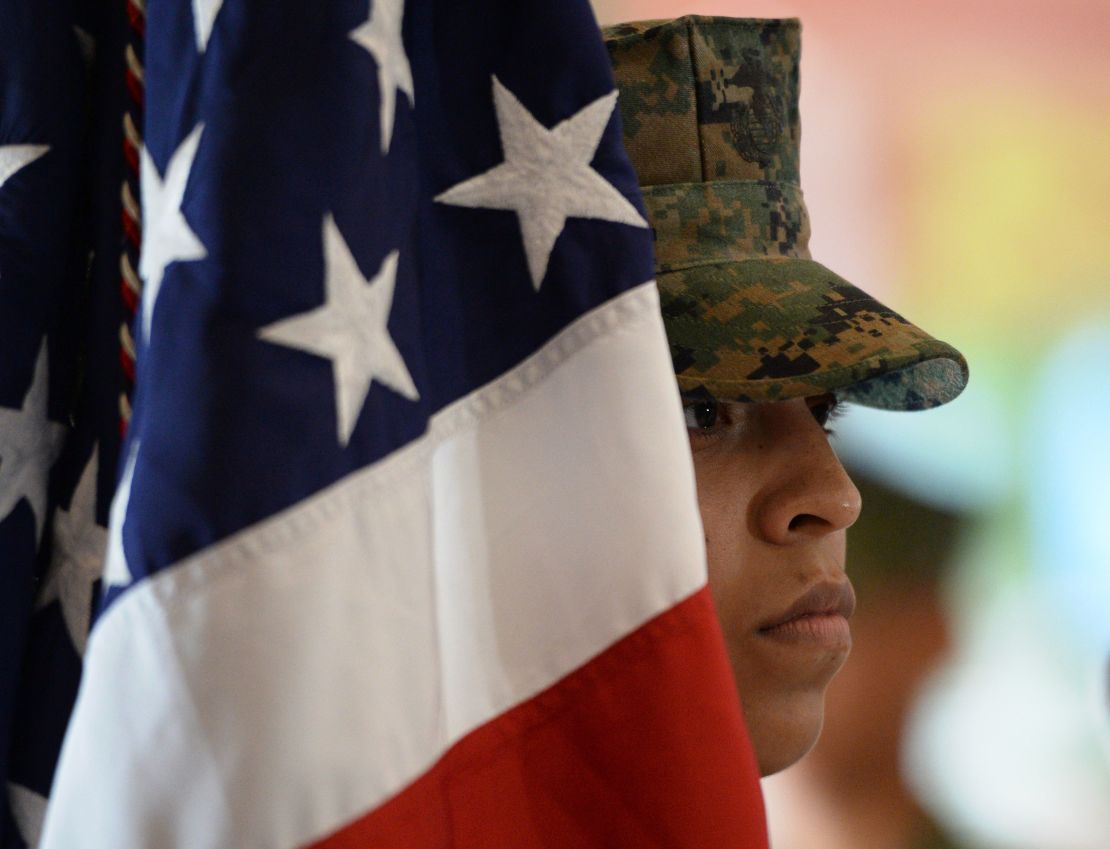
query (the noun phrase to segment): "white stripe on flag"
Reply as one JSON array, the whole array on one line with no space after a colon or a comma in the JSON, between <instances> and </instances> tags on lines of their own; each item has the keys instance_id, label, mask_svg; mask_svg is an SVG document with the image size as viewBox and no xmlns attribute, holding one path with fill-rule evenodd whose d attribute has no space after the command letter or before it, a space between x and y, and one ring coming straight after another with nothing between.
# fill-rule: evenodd
<instances>
[{"instance_id":1,"label":"white stripe on flag","mask_svg":"<svg viewBox=\"0 0 1110 849\"><path fill-rule=\"evenodd\" d=\"M141 584L111 608L92 634L82 687L55 786L42 847L189 847L292 847L316 839L371 809L427 770L448 747L470 731L545 688L705 583L704 554L692 469L653 283L648 283L584 316L513 371L434 416L426 436L330 488Z\"/></svg>"}]
</instances>

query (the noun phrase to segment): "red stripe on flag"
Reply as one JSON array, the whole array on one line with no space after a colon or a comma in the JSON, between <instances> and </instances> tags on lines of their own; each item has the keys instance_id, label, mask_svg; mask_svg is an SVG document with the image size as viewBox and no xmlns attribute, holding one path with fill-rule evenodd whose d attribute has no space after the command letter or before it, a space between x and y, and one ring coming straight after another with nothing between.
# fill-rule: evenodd
<instances>
[{"instance_id":1,"label":"red stripe on flag","mask_svg":"<svg viewBox=\"0 0 1110 849\"><path fill-rule=\"evenodd\" d=\"M356 849L394 847L429 849L544 849L700 847L767 848L766 825L757 767L743 721L709 592L705 589L655 618L543 692L479 728L451 748L429 771L384 805L314 845L311 849Z\"/></svg>"},{"instance_id":2,"label":"red stripe on flag","mask_svg":"<svg viewBox=\"0 0 1110 849\"><path fill-rule=\"evenodd\" d=\"M141 244L141 232L139 223L130 217L126 209L121 212L121 222L125 235L132 245L138 248Z\"/></svg>"},{"instance_id":3,"label":"red stripe on flag","mask_svg":"<svg viewBox=\"0 0 1110 849\"><path fill-rule=\"evenodd\" d=\"M145 34L145 11L137 6L134 2L128 2L127 7L127 16L132 29L142 38Z\"/></svg>"},{"instance_id":4,"label":"red stripe on flag","mask_svg":"<svg viewBox=\"0 0 1110 849\"><path fill-rule=\"evenodd\" d=\"M129 69L125 75L125 83L131 96L133 101L141 107L144 103L144 83L136 77L134 73Z\"/></svg>"},{"instance_id":5,"label":"red stripe on flag","mask_svg":"<svg viewBox=\"0 0 1110 849\"><path fill-rule=\"evenodd\" d=\"M122 370L128 381L134 382L134 361L127 355L125 351L121 348L119 352L119 359Z\"/></svg>"},{"instance_id":6,"label":"red stripe on flag","mask_svg":"<svg viewBox=\"0 0 1110 849\"><path fill-rule=\"evenodd\" d=\"M139 171L139 152L126 138L123 142L123 153L126 161L131 170L135 172Z\"/></svg>"},{"instance_id":7,"label":"red stripe on flag","mask_svg":"<svg viewBox=\"0 0 1110 849\"><path fill-rule=\"evenodd\" d=\"M132 289L126 279L121 278L120 283L120 288L121 298L128 309L132 314L136 311L138 303L138 296Z\"/></svg>"}]
</instances>

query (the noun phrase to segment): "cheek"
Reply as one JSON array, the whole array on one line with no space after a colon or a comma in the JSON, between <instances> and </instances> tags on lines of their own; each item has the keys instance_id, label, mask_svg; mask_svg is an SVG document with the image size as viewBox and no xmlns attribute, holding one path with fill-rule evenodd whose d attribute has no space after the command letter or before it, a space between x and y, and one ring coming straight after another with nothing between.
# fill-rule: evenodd
<instances>
[{"instance_id":1,"label":"cheek","mask_svg":"<svg viewBox=\"0 0 1110 849\"><path fill-rule=\"evenodd\" d=\"M699 504L706 542L709 586L734 673L738 681L744 680L749 659L752 637L766 593L767 572L763 569L759 543L749 530L749 511L760 480L760 469L752 465L750 452L733 443L726 443L711 450L694 454L694 462Z\"/></svg>"},{"instance_id":2,"label":"cheek","mask_svg":"<svg viewBox=\"0 0 1110 849\"><path fill-rule=\"evenodd\" d=\"M726 639L733 633L744 630L755 591L751 567L750 536L747 532L743 508L743 493L728 494L719 489L703 488L699 481L699 504L704 530L708 563L708 583Z\"/></svg>"}]
</instances>

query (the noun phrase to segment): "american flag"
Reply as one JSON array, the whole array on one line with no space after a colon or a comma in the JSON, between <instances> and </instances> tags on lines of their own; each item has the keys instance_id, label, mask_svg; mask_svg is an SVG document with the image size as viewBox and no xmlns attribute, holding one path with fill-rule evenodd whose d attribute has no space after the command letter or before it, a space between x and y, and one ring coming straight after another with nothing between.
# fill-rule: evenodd
<instances>
[{"instance_id":1,"label":"american flag","mask_svg":"<svg viewBox=\"0 0 1110 849\"><path fill-rule=\"evenodd\" d=\"M107 536L100 611L85 651L83 681L56 770L41 847L648 846L765 846L755 769L708 593L692 471L652 279L651 237L621 137L608 59L586 2L379 0L301 4L240 0L152 1L145 7L145 118L138 161L142 226L135 394Z\"/></svg>"},{"instance_id":2,"label":"american flag","mask_svg":"<svg viewBox=\"0 0 1110 849\"><path fill-rule=\"evenodd\" d=\"M0 673L0 755L5 791L0 802L0 847L19 849L37 844L57 757L78 686L86 639L99 594L109 504L116 476L122 399L126 398L120 331L129 319L120 293L122 188L126 163L121 153L125 104L134 103L124 84L130 22L118 3L38 4L0 0L0 251Z\"/></svg>"}]
</instances>

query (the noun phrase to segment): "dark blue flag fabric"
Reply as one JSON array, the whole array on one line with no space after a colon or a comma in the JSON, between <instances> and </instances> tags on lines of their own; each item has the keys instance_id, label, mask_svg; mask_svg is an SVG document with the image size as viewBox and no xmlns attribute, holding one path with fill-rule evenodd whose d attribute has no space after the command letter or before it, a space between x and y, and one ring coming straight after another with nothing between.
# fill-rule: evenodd
<instances>
[{"instance_id":1,"label":"dark blue flag fabric","mask_svg":"<svg viewBox=\"0 0 1110 849\"><path fill-rule=\"evenodd\" d=\"M44 4L0 1L0 232L0 652L0 756L6 788L0 808L0 846L18 849L38 843L57 758L78 687L89 628L98 603L109 505L115 482L120 433L128 414L129 324L139 282L123 280L138 254L137 193L138 137L124 145L125 125L141 127L141 15L128 17L126 10L142 7L98 0ZM123 220L130 223L131 237L124 236ZM136 168L127 168L130 149Z\"/></svg>"},{"instance_id":2,"label":"dark blue flag fabric","mask_svg":"<svg viewBox=\"0 0 1110 849\"><path fill-rule=\"evenodd\" d=\"M49 518L47 495L50 470L61 449L65 435L66 399L58 366L64 346L58 336L76 198L75 175L78 166L82 86L81 60L71 23L52 9L35 14L30 6L5 3L0 34L0 559L0 602L4 605L0 620L0 654L4 688L0 694L1 752L7 752L24 637L31 609L36 551Z\"/></svg>"},{"instance_id":3,"label":"dark blue flag fabric","mask_svg":"<svg viewBox=\"0 0 1110 849\"><path fill-rule=\"evenodd\" d=\"M35 791L14 779L10 763L23 690L23 663L35 607L39 547L50 532L52 473L66 440L75 339L65 324L66 302L84 272L77 229L78 179L82 153L84 68L72 10L65 4L38 5L6 2L0 5L0 208L0 767L6 780L4 802L0 807L0 839L4 846L23 844L6 802L10 797L31 820L41 818L42 786Z\"/></svg>"},{"instance_id":4,"label":"dark blue flag fabric","mask_svg":"<svg viewBox=\"0 0 1110 849\"><path fill-rule=\"evenodd\" d=\"M10 846L72 847L545 846L764 845L753 761L708 592L692 469L655 291L651 239L633 171L624 153L609 61L586 0L339 0L310 4L253 0L133 1L113 9L62 6L41 17L25 11L4 57L3 150L0 265L5 346L0 514L17 558L5 563L5 708Z\"/></svg>"}]
</instances>

